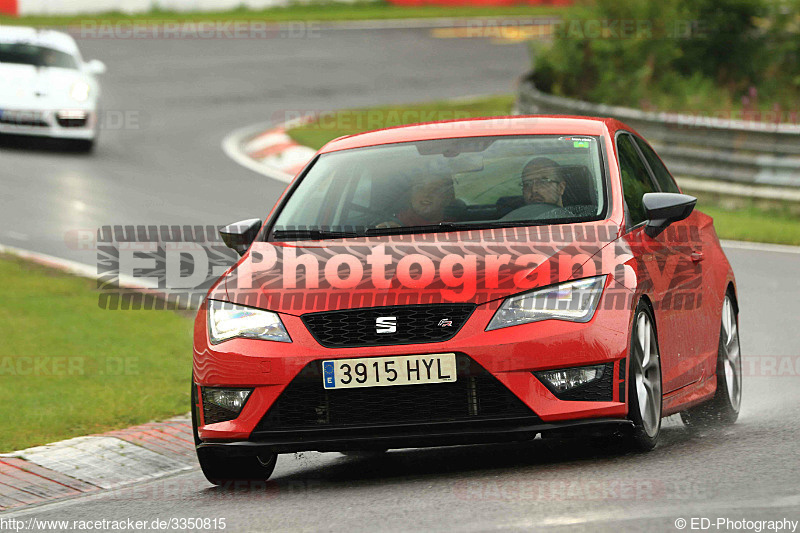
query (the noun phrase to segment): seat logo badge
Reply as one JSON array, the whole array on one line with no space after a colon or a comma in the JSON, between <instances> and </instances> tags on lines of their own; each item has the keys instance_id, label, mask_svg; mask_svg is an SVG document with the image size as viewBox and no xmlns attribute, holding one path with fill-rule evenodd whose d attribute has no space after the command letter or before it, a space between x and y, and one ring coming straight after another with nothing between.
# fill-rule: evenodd
<instances>
[{"instance_id":1,"label":"seat logo badge","mask_svg":"<svg viewBox=\"0 0 800 533\"><path fill-rule=\"evenodd\" d=\"M397 324L397 317L393 316L386 316L382 317L376 317L376 333L395 333L397 330L396 322Z\"/></svg>"},{"instance_id":2,"label":"seat logo badge","mask_svg":"<svg viewBox=\"0 0 800 533\"><path fill-rule=\"evenodd\" d=\"M446 318L440 320L438 324L439 327L452 327L453 324L452 321Z\"/></svg>"}]
</instances>

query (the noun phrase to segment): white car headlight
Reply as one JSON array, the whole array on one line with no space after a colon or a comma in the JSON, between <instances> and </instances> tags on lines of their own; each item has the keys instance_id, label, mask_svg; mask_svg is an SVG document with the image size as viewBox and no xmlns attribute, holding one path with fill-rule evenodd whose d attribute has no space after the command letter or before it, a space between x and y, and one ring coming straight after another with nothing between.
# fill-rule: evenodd
<instances>
[{"instance_id":1,"label":"white car headlight","mask_svg":"<svg viewBox=\"0 0 800 533\"><path fill-rule=\"evenodd\" d=\"M556 319L577 322L588 322L592 318L603 290L607 276L603 275L564 283L507 298L495 314L486 329L488 331L526 323L549 319Z\"/></svg>"},{"instance_id":2,"label":"white car headlight","mask_svg":"<svg viewBox=\"0 0 800 533\"><path fill-rule=\"evenodd\" d=\"M292 342L277 313L269 311L242 306L216 300L208 300L208 315L209 337L212 344L216 344L237 337L276 341L281 342Z\"/></svg>"},{"instance_id":3,"label":"white car headlight","mask_svg":"<svg viewBox=\"0 0 800 533\"><path fill-rule=\"evenodd\" d=\"M90 88L89 84L83 81L76 81L72 86L70 90L70 97L74 100L79 102L83 102L88 100L90 92Z\"/></svg>"}]
</instances>

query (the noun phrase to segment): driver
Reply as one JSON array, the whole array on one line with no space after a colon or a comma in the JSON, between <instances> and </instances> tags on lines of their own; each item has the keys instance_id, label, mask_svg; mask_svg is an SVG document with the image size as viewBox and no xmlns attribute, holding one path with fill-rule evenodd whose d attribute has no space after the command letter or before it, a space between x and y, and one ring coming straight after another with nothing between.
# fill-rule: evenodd
<instances>
[{"instance_id":1,"label":"driver","mask_svg":"<svg viewBox=\"0 0 800 533\"><path fill-rule=\"evenodd\" d=\"M537 157L528 162L523 169L521 175L521 183L525 204L540 203L551 204L559 207L563 207L562 197L567 184L561 175L559 163L545 157Z\"/></svg>"},{"instance_id":2,"label":"driver","mask_svg":"<svg viewBox=\"0 0 800 533\"><path fill-rule=\"evenodd\" d=\"M442 173L430 175L418 175L412 178L410 196L410 207L394 215L397 221L389 221L380 223L376 227L380 228L406 226L421 226L438 224L445 221L445 208L455 201L454 183L451 175Z\"/></svg>"}]
</instances>

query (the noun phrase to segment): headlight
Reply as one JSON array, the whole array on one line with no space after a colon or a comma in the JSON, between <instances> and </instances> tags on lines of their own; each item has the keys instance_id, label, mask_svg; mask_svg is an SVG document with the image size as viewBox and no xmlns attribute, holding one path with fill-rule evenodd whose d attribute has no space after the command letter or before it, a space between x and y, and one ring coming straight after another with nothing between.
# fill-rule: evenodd
<instances>
[{"instance_id":1,"label":"headlight","mask_svg":"<svg viewBox=\"0 0 800 533\"><path fill-rule=\"evenodd\" d=\"M75 100L81 102L88 100L90 91L90 88L89 84L83 81L76 81L72 86L70 90L70 97Z\"/></svg>"},{"instance_id":2,"label":"headlight","mask_svg":"<svg viewBox=\"0 0 800 533\"><path fill-rule=\"evenodd\" d=\"M606 275L563 283L535 291L507 298L495 314L486 329L488 331L526 323L549 319L557 319L576 322L588 322L592 317L597 306L605 284Z\"/></svg>"},{"instance_id":3,"label":"headlight","mask_svg":"<svg viewBox=\"0 0 800 533\"><path fill-rule=\"evenodd\" d=\"M285 328L277 314L269 311L236 305L231 303L214 300L208 300L208 313L209 337L212 344L216 344L234 338L238 337L285 342L292 342Z\"/></svg>"}]
</instances>

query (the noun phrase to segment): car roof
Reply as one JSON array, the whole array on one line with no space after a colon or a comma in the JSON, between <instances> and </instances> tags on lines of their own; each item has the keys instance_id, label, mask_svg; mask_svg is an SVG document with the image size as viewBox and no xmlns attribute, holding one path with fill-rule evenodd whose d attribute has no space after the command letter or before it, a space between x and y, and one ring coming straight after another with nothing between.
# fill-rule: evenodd
<instances>
[{"instance_id":1,"label":"car roof","mask_svg":"<svg viewBox=\"0 0 800 533\"><path fill-rule=\"evenodd\" d=\"M607 118L560 115L529 115L521 116L492 117L445 121L394 127L341 137L330 142L321 149L321 153L401 142L465 137L512 135L550 134L567 135L603 135L621 129L633 130L615 119Z\"/></svg>"},{"instance_id":2,"label":"car roof","mask_svg":"<svg viewBox=\"0 0 800 533\"><path fill-rule=\"evenodd\" d=\"M79 51L76 43L72 37L65 33L53 30L43 29L38 29L30 27L4 26L0 26L0 43L8 44L19 43L24 43L42 46L74 55L79 55Z\"/></svg>"}]
</instances>

